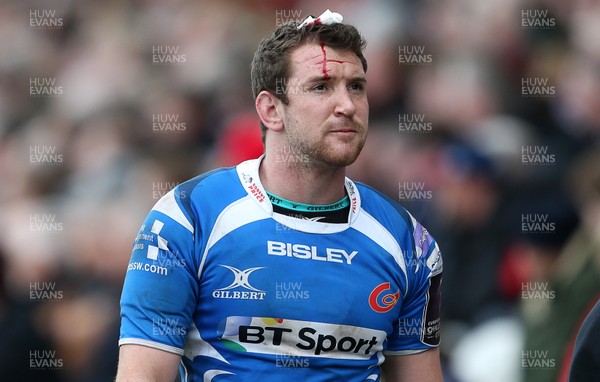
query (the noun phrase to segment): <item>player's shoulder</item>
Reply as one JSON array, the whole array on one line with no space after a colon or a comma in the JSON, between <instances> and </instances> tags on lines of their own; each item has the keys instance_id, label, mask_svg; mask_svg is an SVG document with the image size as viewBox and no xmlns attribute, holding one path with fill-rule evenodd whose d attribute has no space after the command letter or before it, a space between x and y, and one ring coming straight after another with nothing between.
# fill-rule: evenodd
<instances>
[{"instance_id":1,"label":"player's shoulder","mask_svg":"<svg viewBox=\"0 0 600 382\"><path fill-rule=\"evenodd\" d=\"M404 253L409 259L410 266L417 270L419 269L419 264L424 263L433 276L442 272L443 267L442 262L441 253L436 241L425 227L418 221L398 202L371 187L357 182L357 187L361 196L361 208L371 215L381 224L399 239L402 247L411 250ZM421 259L414 262L414 258Z\"/></svg>"},{"instance_id":2,"label":"player's shoulder","mask_svg":"<svg viewBox=\"0 0 600 382\"><path fill-rule=\"evenodd\" d=\"M238 178L235 167L229 167L227 168L218 168L198 175L186 181L182 182L161 198L154 207L153 210L158 210L168 215L182 215L191 226L196 226L199 220L209 219L213 215L217 216L220 211L237 199L243 196L244 191Z\"/></svg>"},{"instance_id":3,"label":"player's shoulder","mask_svg":"<svg viewBox=\"0 0 600 382\"><path fill-rule=\"evenodd\" d=\"M178 185L174 190L180 197L185 198L189 195L191 195L196 192L204 193L217 192L222 191L224 187L230 187L231 185L237 178L235 167L222 167L198 175Z\"/></svg>"},{"instance_id":4,"label":"player's shoulder","mask_svg":"<svg viewBox=\"0 0 600 382\"><path fill-rule=\"evenodd\" d=\"M361 200L361 206L365 211L378 220L386 221L390 220L395 224L401 224L412 230L414 227L414 219L407 209L398 202L392 199L388 196L370 186L360 182L354 182L360 194Z\"/></svg>"}]
</instances>

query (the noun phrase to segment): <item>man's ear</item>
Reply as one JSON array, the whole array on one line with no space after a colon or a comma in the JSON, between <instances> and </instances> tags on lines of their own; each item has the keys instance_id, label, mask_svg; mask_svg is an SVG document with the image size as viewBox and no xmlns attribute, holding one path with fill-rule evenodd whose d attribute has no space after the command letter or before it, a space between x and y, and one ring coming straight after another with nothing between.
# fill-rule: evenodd
<instances>
[{"instance_id":1,"label":"man's ear","mask_svg":"<svg viewBox=\"0 0 600 382\"><path fill-rule=\"evenodd\" d=\"M283 120L278 110L278 106L280 105L281 101L268 91L264 90L258 94L255 103L256 110L263 124L269 129L275 131L281 131L284 127Z\"/></svg>"}]
</instances>

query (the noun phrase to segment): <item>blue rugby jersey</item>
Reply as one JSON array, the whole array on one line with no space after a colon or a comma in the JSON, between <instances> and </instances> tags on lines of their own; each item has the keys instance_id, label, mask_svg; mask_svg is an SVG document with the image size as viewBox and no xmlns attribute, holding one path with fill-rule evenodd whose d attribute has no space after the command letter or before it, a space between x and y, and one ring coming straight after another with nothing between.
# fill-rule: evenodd
<instances>
[{"instance_id":1,"label":"blue rugby jersey","mask_svg":"<svg viewBox=\"0 0 600 382\"><path fill-rule=\"evenodd\" d=\"M438 246L429 233L400 205L367 186L346 179L345 187L351 202L348 223L325 223L276 214L258 177L259 159L242 162L238 167L212 171L181 184L161 198L148 215L135 240L121 299L121 331L119 344L139 344L182 355L180 374L182 381L279 381L289 378L306 381L379 381L384 355L402 355L420 352L439 345L439 316L442 261Z\"/></svg>"}]
</instances>

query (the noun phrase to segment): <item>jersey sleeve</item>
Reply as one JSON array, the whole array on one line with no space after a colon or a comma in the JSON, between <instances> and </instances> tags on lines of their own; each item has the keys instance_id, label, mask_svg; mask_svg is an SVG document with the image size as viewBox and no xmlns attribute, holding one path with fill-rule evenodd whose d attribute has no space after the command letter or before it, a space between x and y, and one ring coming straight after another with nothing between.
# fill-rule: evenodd
<instances>
[{"instance_id":1,"label":"jersey sleeve","mask_svg":"<svg viewBox=\"0 0 600 382\"><path fill-rule=\"evenodd\" d=\"M135 240L124 283L121 299L121 323L119 345L128 344L135 344L148 346L178 354L182 354L187 333L191 324L198 294L197 269L194 259L194 227L184 212L176 189L171 191L161 198L149 213Z\"/></svg>"},{"instance_id":2,"label":"jersey sleeve","mask_svg":"<svg viewBox=\"0 0 600 382\"><path fill-rule=\"evenodd\" d=\"M414 354L439 345L440 339L440 323L441 289L443 263L440 250L436 242L426 229L411 216L412 222L411 249L405 255L408 284L398 319L395 323L392 335L388 336L388 350L384 353L393 355Z\"/></svg>"}]
</instances>

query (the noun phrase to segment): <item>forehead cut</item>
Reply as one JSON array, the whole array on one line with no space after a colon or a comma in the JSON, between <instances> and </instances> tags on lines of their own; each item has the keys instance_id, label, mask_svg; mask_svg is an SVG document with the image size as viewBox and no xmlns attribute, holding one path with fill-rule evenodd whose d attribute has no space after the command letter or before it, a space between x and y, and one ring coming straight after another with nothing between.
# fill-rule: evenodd
<instances>
[{"instance_id":1,"label":"forehead cut","mask_svg":"<svg viewBox=\"0 0 600 382\"><path fill-rule=\"evenodd\" d=\"M303 68L307 69L312 74L319 73L328 79L330 72L338 66L350 66L343 69L351 69L354 76L365 76L360 59L351 50L342 50L329 47L325 45L314 43L308 43L298 47L291 52L291 76L297 75L299 71Z\"/></svg>"}]
</instances>

